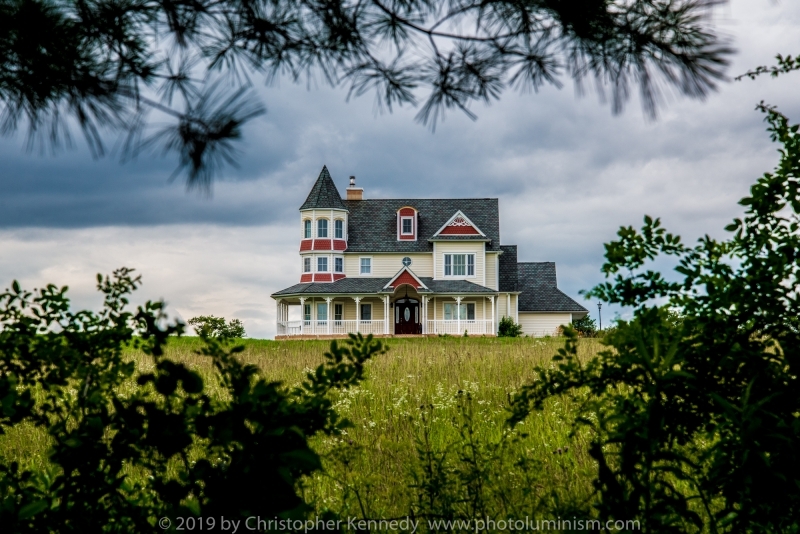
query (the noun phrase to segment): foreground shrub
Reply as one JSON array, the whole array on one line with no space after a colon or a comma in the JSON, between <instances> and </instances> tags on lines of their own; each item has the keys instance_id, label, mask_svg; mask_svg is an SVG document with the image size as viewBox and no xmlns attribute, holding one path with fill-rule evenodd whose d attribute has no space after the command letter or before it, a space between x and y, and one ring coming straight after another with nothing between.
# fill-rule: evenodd
<instances>
[{"instance_id":1,"label":"foreground shrub","mask_svg":"<svg viewBox=\"0 0 800 534\"><path fill-rule=\"evenodd\" d=\"M296 489L296 480L321 468L319 459L306 440L316 434L337 434L349 424L334 412L327 394L333 389L347 388L362 381L365 361L384 350L379 342L353 336L343 348L332 342L325 364L308 373L305 381L291 390L261 376L255 366L242 364L235 357L242 347L229 347L208 337L200 353L211 359L223 394L211 399L200 376L182 364L164 358L164 347L171 335L183 332L180 324L167 325L161 304L149 302L134 312L127 311L128 295L140 284L129 269L120 269L110 278L98 278L98 288L106 295L103 310L98 314L86 311L71 313L65 289L50 286L35 292L23 291L16 282L0 298L0 433L25 424L46 430L52 444L45 468L23 468L14 462L0 461L0 521L4 532L151 532L166 528L159 518L186 517L242 519L258 515L268 518L302 517L308 508ZM123 347L133 344L152 356L152 372L142 372L123 357ZM137 386L126 392L123 384L133 381ZM215 527L205 522L204 531Z\"/></svg>"},{"instance_id":2,"label":"foreground shrub","mask_svg":"<svg viewBox=\"0 0 800 534\"><path fill-rule=\"evenodd\" d=\"M618 321L616 329L603 337L608 349L584 365L577 357L577 332L568 328L566 347L553 359L557 366L538 368L539 380L527 386L515 400L513 421L520 421L551 396L592 394L575 424L590 426L595 433L589 451L597 463L595 486L599 495L596 507L603 519L640 519L645 532L800 532L800 331L797 318L800 314L800 151L799 128L773 109L764 107L773 139L783 144L778 169L761 177L741 202L747 213L725 229L734 235L725 242L705 237L694 247L687 247L648 216L640 233L629 227L619 230L619 240L606 245L605 273L614 279L595 288L589 295L636 309L632 321ZM671 281L644 266L661 254L676 256L679 281ZM660 307L652 304L657 299L668 304Z\"/></svg>"}]
</instances>

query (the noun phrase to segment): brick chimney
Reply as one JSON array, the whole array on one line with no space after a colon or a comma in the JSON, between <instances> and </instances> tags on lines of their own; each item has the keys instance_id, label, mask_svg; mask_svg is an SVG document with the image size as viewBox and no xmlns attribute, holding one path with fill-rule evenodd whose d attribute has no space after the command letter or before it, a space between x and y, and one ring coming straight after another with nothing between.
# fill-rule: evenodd
<instances>
[{"instance_id":1,"label":"brick chimney","mask_svg":"<svg viewBox=\"0 0 800 534\"><path fill-rule=\"evenodd\" d=\"M363 200L363 188L357 188L355 181L356 180L355 176L350 176L350 185L346 190L347 194L346 196L347 200Z\"/></svg>"}]
</instances>

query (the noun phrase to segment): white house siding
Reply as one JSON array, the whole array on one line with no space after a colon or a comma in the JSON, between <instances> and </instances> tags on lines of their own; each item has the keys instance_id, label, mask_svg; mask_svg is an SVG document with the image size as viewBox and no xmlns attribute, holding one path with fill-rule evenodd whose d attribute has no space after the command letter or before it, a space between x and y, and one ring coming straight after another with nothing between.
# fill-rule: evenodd
<instances>
[{"instance_id":1,"label":"white house siding","mask_svg":"<svg viewBox=\"0 0 800 534\"><path fill-rule=\"evenodd\" d=\"M475 253L475 276L463 278L468 281L482 285L485 269L485 246L484 242L477 242L463 241L461 242L437 242L435 249L435 279L447 279L443 276L444 262L444 254L455 253Z\"/></svg>"},{"instance_id":2,"label":"white house siding","mask_svg":"<svg viewBox=\"0 0 800 534\"><path fill-rule=\"evenodd\" d=\"M526 335L539 337L557 334L559 326L565 325L571 322L571 313L541 313L519 312L519 322L522 326L523 333Z\"/></svg>"},{"instance_id":3,"label":"white house siding","mask_svg":"<svg viewBox=\"0 0 800 534\"><path fill-rule=\"evenodd\" d=\"M515 319L516 309L516 294L500 293L496 300L497 300L497 312L498 320L506 315Z\"/></svg>"},{"instance_id":4,"label":"white house siding","mask_svg":"<svg viewBox=\"0 0 800 534\"><path fill-rule=\"evenodd\" d=\"M489 288L497 290L498 288L498 276L497 269L498 265L496 253L485 253L485 272L486 280L485 286Z\"/></svg>"},{"instance_id":5,"label":"white house siding","mask_svg":"<svg viewBox=\"0 0 800 534\"><path fill-rule=\"evenodd\" d=\"M410 268L417 276L424 277L433 277L432 253L383 254L355 253L347 253L344 258L345 266L345 275L348 277L363 277L360 273L360 257L367 256L372 257L372 277L392 277L403 267L402 260L405 256L411 258L412 262Z\"/></svg>"}]
</instances>

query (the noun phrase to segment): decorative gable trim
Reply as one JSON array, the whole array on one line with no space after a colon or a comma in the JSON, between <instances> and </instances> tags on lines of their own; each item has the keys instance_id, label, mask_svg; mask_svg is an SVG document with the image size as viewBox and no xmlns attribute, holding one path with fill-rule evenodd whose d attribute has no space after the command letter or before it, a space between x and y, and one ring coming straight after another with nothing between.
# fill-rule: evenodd
<instances>
[{"instance_id":1,"label":"decorative gable trim","mask_svg":"<svg viewBox=\"0 0 800 534\"><path fill-rule=\"evenodd\" d=\"M472 236L479 235L485 237L487 236L459 209L434 235L434 237L441 235L468 235Z\"/></svg>"},{"instance_id":2,"label":"decorative gable trim","mask_svg":"<svg viewBox=\"0 0 800 534\"><path fill-rule=\"evenodd\" d=\"M408 267L404 266L383 288L384 290L389 289L393 289L403 284L408 284L413 286L417 289L423 289L428 290L428 288Z\"/></svg>"}]
</instances>

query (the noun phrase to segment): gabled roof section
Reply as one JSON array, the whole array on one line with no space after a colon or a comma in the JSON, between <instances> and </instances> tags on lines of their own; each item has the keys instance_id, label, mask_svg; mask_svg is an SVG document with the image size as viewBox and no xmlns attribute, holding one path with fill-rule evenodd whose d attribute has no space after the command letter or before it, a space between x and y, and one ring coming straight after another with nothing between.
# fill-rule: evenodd
<instances>
[{"instance_id":1,"label":"gabled roof section","mask_svg":"<svg viewBox=\"0 0 800 534\"><path fill-rule=\"evenodd\" d=\"M406 266L404 266L394 277L390 279L383 289L395 288L403 284L409 284L418 289L423 289L427 290L428 288L415 273Z\"/></svg>"},{"instance_id":2,"label":"gabled roof section","mask_svg":"<svg viewBox=\"0 0 800 534\"><path fill-rule=\"evenodd\" d=\"M434 234L433 238L443 235L453 236L454 235L467 235L471 236L478 235L484 237L486 237L484 233L459 209L443 226Z\"/></svg>"},{"instance_id":3,"label":"gabled roof section","mask_svg":"<svg viewBox=\"0 0 800 534\"><path fill-rule=\"evenodd\" d=\"M475 240L486 241L486 251L500 251L499 209L498 198L470 198L468 199L385 199L345 200L344 203L349 211L348 238L348 252L370 253L391 252L431 252L434 245L428 240L460 210L473 224L485 233L485 237L477 234L471 237L465 236L438 236L435 240ZM417 220L418 224L417 241L406 240L401 242L396 239L397 229L397 210L406 206L412 206L418 210Z\"/></svg>"},{"instance_id":4,"label":"gabled roof section","mask_svg":"<svg viewBox=\"0 0 800 534\"><path fill-rule=\"evenodd\" d=\"M550 262L517 263L518 275L518 291L521 291L519 298L519 311L542 312L589 312L585 308L563 293L557 287L555 263Z\"/></svg>"},{"instance_id":5,"label":"gabled roof section","mask_svg":"<svg viewBox=\"0 0 800 534\"><path fill-rule=\"evenodd\" d=\"M323 167L319 175L306 200L300 208L300 210L320 208L323 209L339 209L346 210L347 208L344 203L326 166Z\"/></svg>"}]
</instances>

